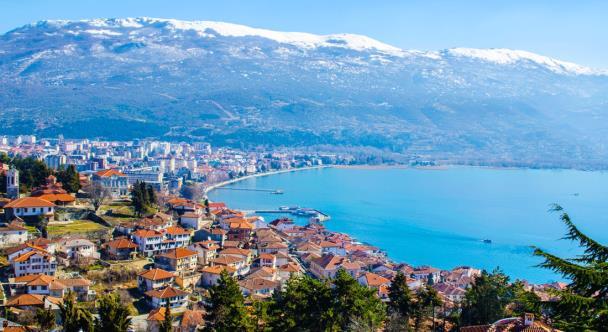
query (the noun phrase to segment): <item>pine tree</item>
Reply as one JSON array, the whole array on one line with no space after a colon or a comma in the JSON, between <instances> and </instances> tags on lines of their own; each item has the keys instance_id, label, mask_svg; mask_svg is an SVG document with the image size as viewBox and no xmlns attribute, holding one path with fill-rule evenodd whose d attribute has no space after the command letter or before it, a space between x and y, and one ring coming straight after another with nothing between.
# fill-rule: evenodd
<instances>
[{"instance_id":1,"label":"pine tree","mask_svg":"<svg viewBox=\"0 0 608 332\"><path fill-rule=\"evenodd\" d=\"M55 313L52 311L48 309L37 309L36 314L36 320L38 324L38 325L42 331L49 331L53 328L55 327Z\"/></svg>"},{"instance_id":2,"label":"pine tree","mask_svg":"<svg viewBox=\"0 0 608 332\"><path fill-rule=\"evenodd\" d=\"M408 322L413 310L412 294L407 284L407 278L400 270L393 280L389 289L389 312L398 316L397 319L403 320L404 326L409 326Z\"/></svg>"},{"instance_id":3,"label":"pine tree","mask_svg":"<svg viewBox=\"0 0 608 332\"><path fill-rule=\"evenodd\" d=\"M552 306L553 318L557 327L569 331L580 331L585 330L608 331L608 247L592 239L579 230L572 221L569 215L563 211L561 206L555 205L552 210L561 214L560 219L566 226L568 230L564 239L578 242L580 246L584 250L582 254L575 258L561 258L551 254L539 248L535 248L534 254L544 259L540 266L554 271L571 281L565 290L554 292L560 299Z\"/></svg>"},{"instance_id":4,"label":"pine tree","mask_svg":"<svg viewBox=\"0 0 608 332\"><path fill-rule=\"evenodd\" d=\"M504 317L506 306L512 301L513 297L512 289L509 284L509 279L503 272L496 268L491 274L484 270L480 275L476 277L471 287L466 290L461 316L461 320L464 325L479 325L492 323L499 319Z\"/></svg>"},{"instance_id":5,"label":"pine tree","mask_svg":"<svg viewBox=\"0 0 608 332\"><path fill-rule=\"evenodd\" d=\"M366 287L360 284L350 275L345 271L340 269L332 281L333 285L332 292L334 301L333 308L335 315L335 322L340 330L347 330L351 329L351 323L357 323L358 326L367 330L377 330L382 324L386 316L386 307L376 295L376 289Z\"/></svg>"},{"instance_id":6,"label":"pine tree","mask_svg":"<svg viewBox=\"0 0 608 332\"><path fill-rule=\"evenodd\" d=\"M303 276L299 277L293 277L288 280L284 289L274 294L273 301L270 309L272 318L270 324L273 331L331 331L333 327L335 316L333 309L333 296L331 292L331 288L328 282L315 279L309 276Z\"/></svg>"},{"instance_id":7,"label":"pine tree","mask_svg":"<svg viewBox=\"0 0 608 332\"><path fill-rule=\"evenodd\" d=\"M82 331L86 332L90 332L94 331L93 317L89 311L83 309L77 304L75 296L73 292L68 292L63 303L59 305L61 319L62 321L62 327L64 332L78 332Z\"/></svg>"},{"instance_id":8,"label":"pine tree","mask_svg":"<svg viewBox=\"0 0 608 332\"><path fill-rule=\"evenodd\" d=\"M250 318L245 307L243 294L241 292L236 280L223 271L220 276L216 285L210 288L209 305L207 308L206 325L205 330L208 331L226 332L233 331L251 331L251 325Z\"/></svg>"},{"instance_id":9,"label":"pine tree","mask_svg":"<svg viewBox=\"0 0 608 332\"><path fill-rule=\"evenodd\" d=\"M95 318L95 330L99 332L120 332L127 331L131 324L131 318L129 318L129 309L121 303L120 296L116 293L111 293L100 297L97 302L99 318Z\"/></svg>"}]
</instances>

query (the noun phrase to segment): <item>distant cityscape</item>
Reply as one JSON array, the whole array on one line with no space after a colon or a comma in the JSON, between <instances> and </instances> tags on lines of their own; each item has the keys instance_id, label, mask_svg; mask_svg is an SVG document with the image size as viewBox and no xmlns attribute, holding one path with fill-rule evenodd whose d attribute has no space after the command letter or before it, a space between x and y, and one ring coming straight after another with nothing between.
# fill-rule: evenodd
<instances>
[{"instance_id":1,"label":"distant cityscape","mask_svg":"<svg viewBox=\"0 0 608 332\"><path fill-rule=\"evenodd\" d=\"M179 326L184 331L193 331L204 325L206 292L218 284L223 275L234 277L243 296L258 300L267 300L286 287L291 277L307 275L322 280L333 280L342 270L363 287L373 289L376 299L389 304L392 283L398 275L404 276L403 283L415 293L430 289L438 294L442 304L437 310L437 317L448 317L458 311L468 289L481 274L481 270L464 265L450 270L392 262L380 248L359 242L348 235L327 230L323 222L330 217L312 209L296 211L288 207L279 207L279 212L309 216L308 225L299 225L288 217L270 220L230 208L225 202L210 202L206 197L207 189L229 183L243 176L331 165L349 165L356 161L351 155L301 153L289 151L246 151L212 146L206 142L174 143L152 140L115 141L52 139L24 135L0 138L0 152L3 156L0 171L6 186L4 197L0 199L5 224L0 229L0 246L4 251L3 285L0 303L15 313L41 308L57 312L72 293L79 303L94 303L103 294L119 288L119 296L130 304L131 323L136 331L159 331L168 309L179 316ZM564 282L536 285L524 282L519 287L545 301L552 301L551 291L565 288ZM22 317L18 322L28 324L27 317Z\"/></svg>"}]
</instances>

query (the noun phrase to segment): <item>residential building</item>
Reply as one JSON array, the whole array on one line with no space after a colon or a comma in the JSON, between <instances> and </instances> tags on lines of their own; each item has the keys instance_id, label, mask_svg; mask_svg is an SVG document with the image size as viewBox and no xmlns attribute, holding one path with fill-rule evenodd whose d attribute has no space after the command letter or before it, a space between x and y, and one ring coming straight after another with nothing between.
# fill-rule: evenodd
<instances>
[{"instance_id":1,"label":"residential building","mask_svg":"<svg viewBox=\"0 0 608 332\"><path fill-rule=\"evenodd\" d=\"M101 170L93 174L92 180L105 188L109 190L110 193L113 198L117 198L128 195L129 191L128 178L126 175L119 171L114 169L107 169L105 170Z\"/></svg>"},{"instance_id":2,"label":"residential building","mask_svg":"<svg viewBox=\"0 0 608 332\"><path fill-rule=\"evenodd\" d=\"M175 279L175 275L168 271L162 269L156 268L154 269L147 270L138 274L138 286L141 290L146 291L157 289L167 286L172 285Z\"/></svg>"},{"instance_id":3,"label":"residential building","mask_svg":"<svg viewBox=\"0 0 608 332\"><path fill-rule=\"evenodd\" d=\"M168 303L171 308L182 308L186 306L187 302L187 297L189 293L173 287L172 286L168 286L164 288L151 290L144 293L149 298L149 304L154 308L158 308L166 306Z\"/></svg>"},{"instance_id":4,"label":"residential building","mask_svg":"<svg viewBox=\"0 0 608 332\"><path fill-rule=\"evenodd\" d=\"M6 217L10 219L17 217L23 219L39 218L39 217L51 220L54 218L55 204L46 200L35 197L24 197L13 200L4 206Z\"/></svg>"},{"instance_id":5,"label":"residential building","mask_svg":"<svg viewBox=\"0 0 608 332\"><path fill-rule=\"evenodd\" d=\"M29 274L37 274L54 275L57 267L56 258L45 250L32 248L32 249L16 257L9 261L13 268L14 273L17 277Z\"/></svg>"},{"instance_id":6,"label":"residential building","mask_svg":"<svg viewBox=\"0 0 608 332\"><path fill-rule=\"evenodd\" d=\"M119 238L103 244L102 248L110 259L119 260L125 260L133 258L133 254L137 252L138 245L126 238Z\"/></svg>"},{"instance_id":7,"label":"residential building","mask_svg":"<svg viewBox=\"0 0 608 332\"><path fill-rule=\"evenodd\" d=\"M195 251L180 247L175 249L170 250L165 253L157 254L155 257L155 266L162 268L168 271L182 272L191 271L195 270L197 265L198 257L198 253Z\"/></svg>"}]
</instances>

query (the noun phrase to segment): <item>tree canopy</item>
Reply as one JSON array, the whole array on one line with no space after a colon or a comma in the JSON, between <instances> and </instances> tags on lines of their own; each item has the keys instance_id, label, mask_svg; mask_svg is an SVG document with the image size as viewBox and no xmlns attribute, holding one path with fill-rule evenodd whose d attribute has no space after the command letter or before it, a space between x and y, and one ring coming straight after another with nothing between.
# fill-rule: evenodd
<instances>
[{"instance_id":1,"label":"tree canopy","mask_svg":"<svg viewBox=\"0 0 608 332\"><path fill-rule=\"evenodd\" d=\"M157 203L157 199L156 194L152 186L142 181L138 181L132 185L131 196L133 206L136 213L141 216L150 212L155 209Z\"/></svg>"},{"instance_id":2,"label":"tree canopy","mask_svg":"<svg viewBox=\"0 0 608 332\"><path fill-rule=\"evenodd\" d=\"M207 307L206 324L205 331L215 331L219 332L238 331L250 331L252 327L251 319L246 309L243 295L235 279L230 276L223 270L216 285L210 288L209 293L209 304Z\"/></svg>"},{"instance_id":3,"label":"tree canopy","mask_svg":"<svg viewBox=\"0 0 608 332\"><path fill-rule=\"evenodd\" d=\"M571 282L565 290L556 290L555 294L560 299L551 305L552 318L558 328L570 331L580 331L585 330L608 331L608 247L594 240L579 230L561 206L555 205L552 210L560 214L560 220L567 226L567 232L564 238L578 243L583 250L582 254L573 258L562 258L552 254L540 248L535 247L534 255L544 259L540 266L554 271L560 274Z\"/></svg>"}]
</instances>

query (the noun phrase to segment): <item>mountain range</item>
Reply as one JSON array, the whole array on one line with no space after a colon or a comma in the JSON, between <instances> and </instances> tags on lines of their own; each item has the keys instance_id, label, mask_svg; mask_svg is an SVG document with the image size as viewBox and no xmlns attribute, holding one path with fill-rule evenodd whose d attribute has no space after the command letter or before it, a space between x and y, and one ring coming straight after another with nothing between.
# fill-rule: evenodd
<instances>
[{"instance_id":1,"label":"mountain range","mask_svg":"<svg viewBox=\"0 0 608 332\"><path fill-rule=\"evenodd\" d=\"M12 30L0 36L0 134L35 133L42 136L54 136L123 139L154 137L176 140L201 140L243 147L276 146L359 148L456 163L597 168L605 167L608 156L608 72L582 66L519 50L454 48L438 51L404 50L361 35L345 34L322 35L264 30L229 23L149 18L125 18L72 21L41 21Z\"/></svg>"}]
</instances>

